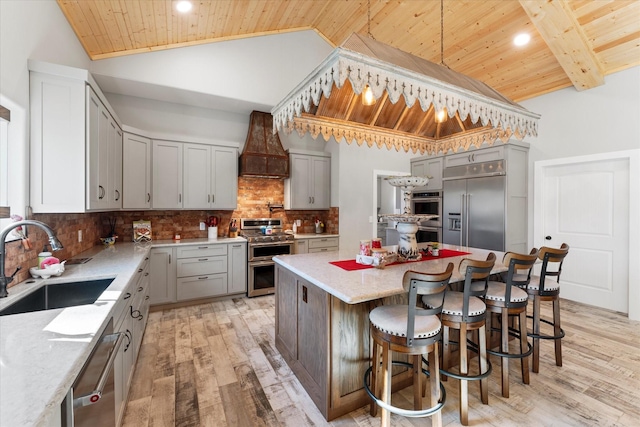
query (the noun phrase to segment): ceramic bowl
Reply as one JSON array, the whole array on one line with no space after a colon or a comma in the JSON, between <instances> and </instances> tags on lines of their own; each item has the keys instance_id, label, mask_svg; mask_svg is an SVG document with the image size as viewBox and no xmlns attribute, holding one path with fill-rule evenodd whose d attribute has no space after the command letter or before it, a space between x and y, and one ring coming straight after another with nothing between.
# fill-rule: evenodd
<instances>
[{"instance_id":1,"label":"ceramic bowl","mask_svg":"<svg viewBox=\"0 0 640 427\"><path fill-rule=\"evenodd\" d=\"M105 246L109 246L114 245L118 236L111 236L113 237L108 237L100 238L100 239Z\"/></svg>"}]
</instances>

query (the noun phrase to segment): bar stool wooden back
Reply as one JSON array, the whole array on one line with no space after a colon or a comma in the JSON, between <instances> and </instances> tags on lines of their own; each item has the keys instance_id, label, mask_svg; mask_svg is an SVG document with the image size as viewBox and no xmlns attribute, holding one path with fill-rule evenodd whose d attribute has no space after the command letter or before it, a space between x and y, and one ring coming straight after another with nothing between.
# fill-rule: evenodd
<instances>
[{"instance_id":1,"label":"bar stool wooden back","mask_svg":"<svg viewBox=\"0 0 640 427\"><path fill-rule=\"evenodd\" d=\"M561 340L565 334L561 327L560 316L560 305L559 301L560 287L559 283L563 261L569 251L569 244L563 243L560 248L541 247L537 257L542 261L540 276L532 275L527 288L529 299L533 301L533 316L528 316L533 318L532 332L528 334L533 340L532 371L539 373L539 354L540 350L539 339L550 339L554 340L556 366L562 366L562 355ZM542 319L540 313L540 301L552 301L553 307L553 320ZM545 323L552 326L554 330L553 335L541 334L540 323Z\"/></svg>"},{"instance_id":2,"label":"bar stool wooden back","mask_svg":"<svg viewBox=\"0 0 640 427\"><path fill-rule=\"evenodd\" d=\"M520 358L523 383L529 384L529 372L528 357L532 351L532 347L527 340L526 311L528 296L526 289L530 279L530 272L537 259L538 251L534 248L528 255L511 252L507 252L502 260L503 265L508 266L508 271L502 274L503 282L489 281L485 298L485 302L490 331L496 330L500 332L500 350L494 352L488 344L487 353L501 357L502 397L509 397L509 358ZM520 341L520 349L518 353L509 353L509 339L511 335ZM499 315L500 328L492 328L492 313ZM518 316L518 329L510 327L509 316ZM488 333L488 342L492 333ZM521 271L527 270L526 274Z\"/></svg>"},{"instance_id":3,"label":"bar stool wooden back","mask_svg":"<svg viewBox=\"0 0 640 427\"><path fill-rule=\"evenodd\" d=\"M381 407L381 426L386 427L390 426L390 417L392 413L410 417L421 417L432 416L432 426L442 426L441 410L446 398L445 390L440 382L439 363L439 343L441 336L441 324L438 316L441 312L445 291L454 268L453 262L449 264L445 272L438 274L426 274L408 270L403 277L403 288L408 294L408 305L388 305L376 307L369 314L372 343L372 365L364 375L364 387L373 401L371 405L371 415L376 416L377 405ZM392 363L412 367L413 373L414 407L413 411L391 406ZM430 408L422 409L422 373L430 375ZM440 302L429 308L423 308L419 298L426 294ZM412 363L396 362L392 361L392 351L411 356ZM428 354L429 372L422 368L422 354Z\"/></svg>"},{"instance_id":4,"label":"bar stool wooden back","mask_svg":"<svg viewBox=\"0 0 640 427\"><path fill-rule=\"evenodd\" d=\"M491 372L491 366L487 358L486 347L486 309L483 299L486 293L489 277L493 268L496 258L495 254L491 251L486 260L462 259L458 270L465 278L462 292L447 290L442 309L441 320L443 327L443 360L442 374L459 380L460 418L461 424L468 425L468 381L480 381L481 402L488 405L488 387L487 378ZM455 344L450 338L450 329L459 330L459 369L457 373L449 371L449 365L451 357L451 344ZM479 375L469 375L468 358L468 349L478 352L479 358ZM478 330L478 343L467 342L467 332ZM422 299L427 306L432 306L433 302L429 296Z\"/></svg>"}]
</instances>

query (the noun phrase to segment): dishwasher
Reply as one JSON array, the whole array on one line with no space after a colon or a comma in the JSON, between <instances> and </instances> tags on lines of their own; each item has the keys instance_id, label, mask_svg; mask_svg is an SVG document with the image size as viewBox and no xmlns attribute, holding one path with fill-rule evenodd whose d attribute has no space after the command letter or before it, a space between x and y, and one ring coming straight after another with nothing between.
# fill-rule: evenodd
<instances>
[{"instance_id":1,"label":"dishwasher","mask_svg":"<svg viewBox=\"0 0 640 427\"><path fill-rule=\"evenodd\" d=\"M120 346L125 335L121 333L113 333L113 318L111 318L102 333L100 338L92 352L62 404L62 426L69 427L83 427L87 426L96 427L115 427L115 419L114 371L113 366Z\"/></svg>"}]
</instances>

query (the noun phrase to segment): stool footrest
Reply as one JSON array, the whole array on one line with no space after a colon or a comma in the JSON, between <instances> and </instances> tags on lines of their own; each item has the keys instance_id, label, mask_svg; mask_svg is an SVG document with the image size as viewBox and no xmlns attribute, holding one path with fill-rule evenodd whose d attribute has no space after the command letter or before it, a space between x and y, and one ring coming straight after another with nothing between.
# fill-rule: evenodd
<instances>
[{"instance_id":1,"label":"stool footrest","mask_svg":"<svg viewBox=\"0 0 640 427\"><path fill-rule=\"evenodd\" d=\"M491 362L487 359L487 371L483 373L476 375L463 375L459 373L451 372L447 370L443 369L439 369L440 374L460 380L472 381L476 381L484 379L488 377L492 372L492 366ZM428 366L427 360L422 357L423 362Z\"/></svg>"},{"instance_id":2,"label":"stool footrest","mask_svg":"<svg viewBox=\"0 0 640 427\"><path fill-rule=\"evenodd\" d=\"M541 339L554 339L552 340L564 338L565 334L564 330L560 327L560 334L556 335L547 335L530 333L528 332L527 334L529 337ZM551 326L555 326L555 324L551 321L544 319L540 319L540 322L542 322ZM533 319L533 316L528 315L527 318Z\"/></svg>"},{"instance_id":3,"label":"stool footrest","mask_svg":"<svg viewBox=\"0 0 640 427\"><path fill-rule=\"evenodd\" d=\"M487 353L497 356L507 358L523 358L527 357L531 355L533 351L533 346L528 342L527 341L528 350L524 353L505 353L501 351L491 350L492 349L487 349Z\"/></svg>"},{"instance_id":4,"label":"stool footrest","mask_svg":"<svg viewBox=\"0 0 640 427\"><path fill-rule=\"evenodd\" d=\"M418 418L430 416L442 409L446 400L446 391L441 381L439 385L441 396L437 404L429 408L422 410L408 410L396 407L386 403L375 396L371 390L369 384L370 375L373 368L371 365L365 373L363 380L365 391L376 404L382 408L387 410L392 413L411 418ZM397 361L392 361L392 365L398 365L408 367L413 367L413 364L407 362ZM421 369L423 373L430 377L429 370Z\"/></svg>"}]
</instances>

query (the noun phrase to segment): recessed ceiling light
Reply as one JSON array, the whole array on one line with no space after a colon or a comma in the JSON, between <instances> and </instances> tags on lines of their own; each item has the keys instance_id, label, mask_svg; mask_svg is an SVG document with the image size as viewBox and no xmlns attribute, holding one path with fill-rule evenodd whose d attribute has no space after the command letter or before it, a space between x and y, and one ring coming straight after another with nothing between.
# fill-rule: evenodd
<instances>
[{"instance_id":1,"label":"recessed ceiling light","mask_svg":"<svg viewBox=\"0 0 640 427\"><path fill-rule=\"evenodd\" d=\"M189 12L192 8L192 3L189 1L184 0L182 1L178 1L176 5L176 10L182 13L184 13Z\"/></svg>"},{"instance_id":2,"label":"recessed ceiling light","mask_svg":"<svg viewBox=\"0 0 640 427\"><path fill-rule=\"evenodd\" d=\"M523 46L529 43L529 42L531 38L529 34L525 33L520 33L522 34L518 34L513 40L513 43L517 46Z\"/></svg>"}]
</instances>

